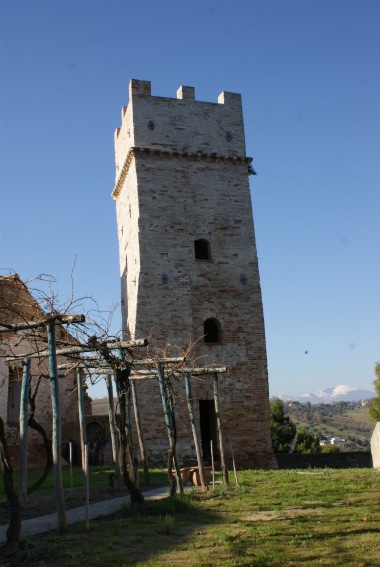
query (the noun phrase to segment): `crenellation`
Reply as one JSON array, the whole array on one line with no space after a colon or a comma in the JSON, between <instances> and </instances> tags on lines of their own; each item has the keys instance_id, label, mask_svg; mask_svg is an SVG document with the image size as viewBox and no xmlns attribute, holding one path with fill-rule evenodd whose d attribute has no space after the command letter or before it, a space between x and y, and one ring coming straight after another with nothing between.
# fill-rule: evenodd
<instances>
[{"instance_id":1,"label":"crenellation","mask_svg":"<svg viewBox=\"0 0 380 567\"><path fill-rule=\"evenodd\" d=\"M241 96L237 94L224 92L219 95L218 103L195 101L195 88L182 86L177 90L177 99L164 97L151 96L150 82L132 80L130 86L129 103L127 107L123 107L121 132L125 131L124 136L117 135L118 140L115 146L117 163L121 168L130 148L134 146L165 149L182 153L191 153L210 154L209 148L213 147L213 152L220 156L236 156L245 157L245 144L244 129L241 108ZM134 139L127 140L126 135L132 138L132 130Z\"/></svg>"},{"instance_id":2,"label":"crenellation","mask_svg":"<svg viewBox=\"0 0 380 567\"><path fill-rule=\"evenodd\" d=\"M242 103L241 94L223 91L218 97L218 103L221 104L228 106L235 109L236 112L242 112Z\"/></svg>"},{"instance_id":3,"label":"crenellation","mask_svg":"<svg viewBox=\"0 0 380 567\"><path fill-rule=\"evenodd\" d=\"M138 96L143 97L151 97L151 82L149 81L131 79L129 86L129 99L130 101Z\"/></svg>"},{"instance_id":4,"label":"crenellation","mask_svg":"<svg viewBox=\"0 0 380 567\"><path fill-rule=\"evenodd\" d=\"M177 99L186 100L195 100L195 89L194 87L184 86L180 86L178 90L177 91Z\"/></svg>"}]
</instances>

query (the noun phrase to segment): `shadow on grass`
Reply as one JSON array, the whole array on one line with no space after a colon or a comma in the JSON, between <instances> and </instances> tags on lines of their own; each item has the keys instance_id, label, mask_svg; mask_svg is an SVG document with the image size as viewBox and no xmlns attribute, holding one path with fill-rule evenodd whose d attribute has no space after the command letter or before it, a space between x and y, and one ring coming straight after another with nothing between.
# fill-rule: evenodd
<instances>
[{"instance_id":1,"label":"shadow on grass","mask_svg":"<svg viewBox=\"0 0 380 567\"><path fill-rule=\"evenodd\" d=\"M67 534L62 535L52 532L26 539L17 555L9 566L16 567L26 566L31 567L39 567L43 565L49 565L69 567L84 564L93 567L108 565L126 566L139 564L154 565L162 565L161 561L156 563L157 554L170 553L180 546L186 547L200 526L223 522L223 518L208 509L203 510L191 496L186 495L170 497L155 501L147 501L140 509L133 511L127 504L118 512L110 516L91 521L88 532L82 523L71 526Z\"/></svg>"},{"instance_id":2,"label":"shadow on grass","mask_svg":"<svg viewBox=\"0 0 380 567\"><path fill-rule=\"evenodd\" d=\"M19 555L17 566L39 567L49 565L71 567L84 564L93 567L112 565L123 567L134 565L147 567L170 566L186 564L207 567L224 564L259 567L291 565L315 565L319 564L339 566L361 563L378 567L369 557L374 558L374 543L380 530L374 522L354 523L350 524L337 517L329 527L329 519L313 515L312 510L305 516L274 517L265 522L261 518L247 519L257 514L258 498L257 489L250 486L231 487L227 489L222 486L204 495L194 490L187 495L155 501L147 500L144 506L134 511L126 506L114 515L91 522L87 532L82 524L70 527L69 533L61 537L55 533L42 535L25 542L25 553ZM360 549L355 551L352 546L354 541ZM292 510L284 508L287 513ZM371 550L367 555L366 548Z\"/></svg>"}]
</instances>

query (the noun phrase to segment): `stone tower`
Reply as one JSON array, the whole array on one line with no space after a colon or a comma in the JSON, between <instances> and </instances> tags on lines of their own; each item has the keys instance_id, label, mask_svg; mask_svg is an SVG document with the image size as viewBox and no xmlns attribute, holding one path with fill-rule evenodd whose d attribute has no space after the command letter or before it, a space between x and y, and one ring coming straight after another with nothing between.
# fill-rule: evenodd
<instances>
[{"instance_id":1,"label":"stone tower","mask_svg":"<svg viewBox=\"0 0 380 567\"><path fill-rule=\"evenodd\" d=\"M198 356L207 355L207 361L229 366L228 374L220 376L221 412L226 438L231 437L237 463L241 466L270 468L276 466L271 446L269 423L269 400L266 349L262 302L247 168L251 161L246 155L241 98L239 94L223 92L216 103L195 101L194 87L179 87L176 99L152 96L150 81L131 80L129 88L129 105L122 108L122 124L115 133L116 182L112 195L116 201L122 294L123 328L133 337L149 336L155 346L163 347L167 343L184 346L197 338L196 352ZM145 439L150 454L155 457L167 453L167 440L158 385L150 381L138 384ZM212 384L207 378L192 385L204 455L208 457L211 439L216 438ZM181 460L195 456L186 404L181 402L183 384L176 384L177 394L178 452Z\"/></svg>"}]
</instances>

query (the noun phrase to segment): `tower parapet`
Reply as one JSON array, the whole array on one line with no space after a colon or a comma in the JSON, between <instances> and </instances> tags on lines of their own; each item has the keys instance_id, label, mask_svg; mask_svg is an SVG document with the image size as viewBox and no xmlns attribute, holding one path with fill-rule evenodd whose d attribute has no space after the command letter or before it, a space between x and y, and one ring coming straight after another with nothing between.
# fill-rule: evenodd
<instances>
[{"instance_id":1,"label":"tower parapet","mask_svg":"<svg viewBox=\"0 0 380 567\"><path fill-rule=\"evenodd\" d=\"M151 96L151 85L150 81L131 80L129 88L129 105L122 110L122 125L115 132L116 183L132 147L140 147L164 150L188 154L216 155L220 156L245 158L246 150L241 98L240 94L223 92L219 95L217 103L199 101L195 100L195 87L180 86L177 92L177 98Z\"/></svg>"}]
</instances>

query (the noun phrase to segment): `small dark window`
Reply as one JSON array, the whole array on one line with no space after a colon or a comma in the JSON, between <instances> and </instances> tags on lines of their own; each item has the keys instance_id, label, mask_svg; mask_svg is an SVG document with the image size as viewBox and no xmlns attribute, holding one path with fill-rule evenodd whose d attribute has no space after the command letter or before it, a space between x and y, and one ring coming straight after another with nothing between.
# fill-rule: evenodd
<instances>
[{"instance_id":1,"label":"small dark window","mask_svg":"<svg viewBox=\"0 0 380 567\"><path fill-rule=\"evenodd\" d=\"M204 343L220 343L220 323L215 319L211 318L204 321Z\"/></svg>"},{"instance_id":2,"label":"small dark window","mask_svg":"<svg viewBox=\"0 0 380 567\"><path fill-rule=\"evenodd\" d=\"M194 242L195 259L200 260L210 260L211 257L210 252L210 246L208 241L204 239L199 239L195 241Z\"/></svg>"}]
</instances>

